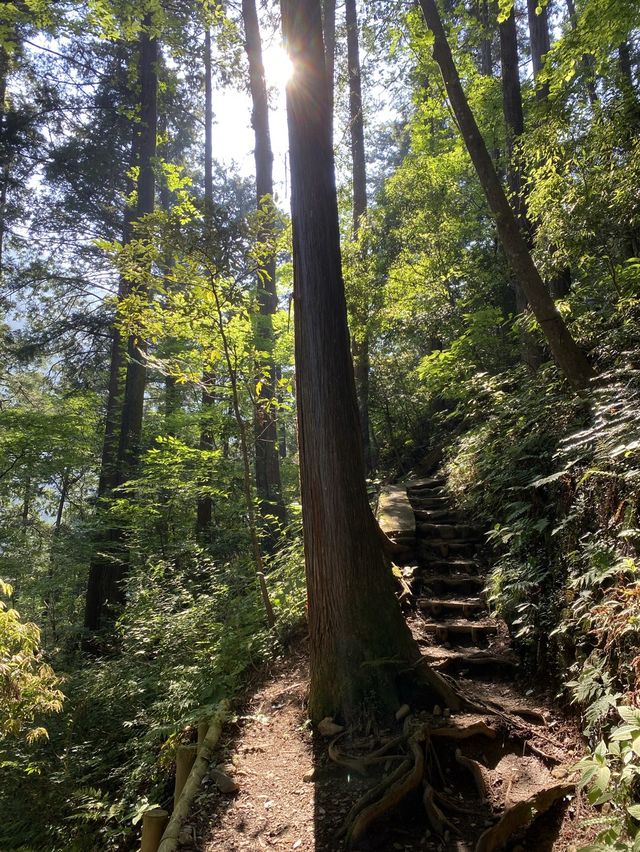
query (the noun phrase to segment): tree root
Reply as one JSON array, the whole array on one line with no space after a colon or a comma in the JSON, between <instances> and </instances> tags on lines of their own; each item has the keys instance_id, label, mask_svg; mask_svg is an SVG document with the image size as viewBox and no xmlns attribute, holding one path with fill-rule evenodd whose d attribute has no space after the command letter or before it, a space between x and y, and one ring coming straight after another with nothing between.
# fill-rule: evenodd
<instances>
[{"instance_id":1,"label":"tree root","mask_svg":"<svg viewBox=\"0 0 640 852\"><path fill-rule=\"evenodd\" d=\"M364 776L368 776L367 767L376 764L393 759L403 759L405 755L389 755L390 751L406 742L406 736L404 735L394 738L376 750L368 754L359 757L342 753L338 750L337 745L338 740L345 736L347 731L338 735L329 745L328 752L330 759L337 764L345 767L357 772Z\"/></svg>"},{"instance_id":2,"label":"tree root","mask_svg":"<svg viewBox=\"0 0 640 852\"><path fill-rule=\"evenodd\" d=\"M373 822L397 806L409 792L417 788L423 779L424 769L424 759L423 742L426 737L426 729L421 729L409 738L407 742L411 755L392 773L356 803L349 814L339 835L346 834L348 846L353 845L364 835Z\"/></svg>"},{"instance_id":3,"label":"tree root","mask_svg":"<svg viewBox=\"0 0 640 852\"><path fill-rule=\"evenodd\" d=\"M494 740L497 736L497 731L481 720L464 727L453 726L440 728L435 728L430 731L431 737L455 739L459 740L469 738L478 735L485 736Z\"/></svg>"},{"instance_id":4,"label":"tree root","mask_svg":"<svg viewBox=\"0 0 640 852\"><path fill-rule=\"evenodd\" d=\"M455 756L457 762L471 773L480 797L482 801L486 801L489 797L485 779L481 765L476 761L463 755L460 749L456 749Z\"/></svg>"},{"instance_id":5,"label":"tree root","mask_svg":"<svg viewBox=\"0 0 640 852\"><path fill-rule=\"evenodd\" d=\"M475 852L496 852L504 847L509 838L519 829L527 825L535 814L541 814L548 810L556 801L573 792L575 786L566 784L560 784L540 791L535 795L508 808L497 823L482 834L475 848Z\"/></svg>"},{"instance_id":6,"label":"tree root","mask_svg":"<svg viewBox=\"0 0 640 852\"><path fill-rule=\"evenodd\" d=\"M433 787L427 783L425 789L423 796L423 803L429 823L432 829L438 836L442 836L447 829L461 837L461 833L458 828L449 821L434 801L435 791Z\"/></svg>"}]
</instances>

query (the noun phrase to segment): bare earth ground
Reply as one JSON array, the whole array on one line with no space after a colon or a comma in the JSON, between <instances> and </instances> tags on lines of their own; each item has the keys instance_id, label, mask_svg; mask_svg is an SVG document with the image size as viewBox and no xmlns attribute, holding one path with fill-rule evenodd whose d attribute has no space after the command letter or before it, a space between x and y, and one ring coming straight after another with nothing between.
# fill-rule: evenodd
<instances>
[{"instance_id":1,"label":"bare earth ground","mask_svg":"<svg viewBox=\"0 0 640 852\"><path fill-rule=\"evenodd\" d=\"M240 790L231 796L220 793L211 779L206 779L182 835L181 850L204 852L252 852L263 849L337 852L345 847L336 835L350 806L380 777L362 778L329 761L326 741L312 733L307 721L305 706L308 672L305 641L275 663L241 708L237 720L227 726L217 764L235 778ZM354 848L365 850L443 850L472 852L476 840L492 821L466 816L452 819L465 838L445 837L442 841L429 832L419 795L406 801L396 813L384 819ZM570 852L589 840L584 818L593 814L579 794L554 806L550 812L537 818L525 835L515 836L506 848L516 852ZM518 752L492 740L466 752L492 770L488 799L498 794L513 801L526 796L531 774L540 774L540 765L523 746ZM544 711L548 723L534 742L555 758L552 778L567 778L566 768L578 757L582 746L574 726L537 701L528 700L528 707ZM473 786L454 760L443 759L443 771L461 805L474 797ZM484 681L473 688L506 703L526 704L515 685Z\"/></svg>"}]
</instances>

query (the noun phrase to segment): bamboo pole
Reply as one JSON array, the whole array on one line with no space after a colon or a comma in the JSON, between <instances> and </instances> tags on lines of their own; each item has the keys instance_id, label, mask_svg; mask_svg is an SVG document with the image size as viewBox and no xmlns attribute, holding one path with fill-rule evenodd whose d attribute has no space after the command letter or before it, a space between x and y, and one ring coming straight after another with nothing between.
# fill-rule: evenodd
<instances>
[{"instance_id":1,"label":"bamboo pole","mask_svg":"<svg viewBox=\"0 0 640 852\"><path fill-rule=\"evenodd\" d=\"M223 700L219 705L212 719L206 736L203 741L194 764L178 799L174 804L174 809L161 841L158 852L176 852L181 827L188 814L193 799L209 766L213 752L221 733L223 723L229 708L229 701Z\"/></svg>"},{"instance_id":2,"label":"bamboo pole","mask_svg":"<svg viewBox=\"0 0 640 852\"><path fill-rule=\"evenodd\" d=\"M147 811L143 814L141 852L157 852L164 831L167 825L170 816L166 810L159 808L154 808Z\"/></svg>"},{"instance_id":3,"label":"bamboo pole","mask_svg":"<svg viewBox=\"0 0 640 852\"><path fill-rule=\"evenodd\" d=\"M199 747L195 744L187 744L177 746L175 763L176 769L174 791L174 808L179 799L186 782L196 759Z\"/></svg>"}]
</instances>

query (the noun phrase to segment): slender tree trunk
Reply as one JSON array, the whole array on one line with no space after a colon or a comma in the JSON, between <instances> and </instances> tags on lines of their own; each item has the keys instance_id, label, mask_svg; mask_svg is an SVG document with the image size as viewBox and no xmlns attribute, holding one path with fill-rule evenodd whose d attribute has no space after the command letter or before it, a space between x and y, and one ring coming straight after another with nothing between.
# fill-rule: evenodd
<instances>
[{"instance_id":1,"label":"slender tree trunk","mask_svg":"<svg viewBox=\"0 0 640 852\"><path fill-rule=\"evenodd\" d=\"M524 119L519 72L517 33L514 9L507 19L499 24L503 104L506 129L507 159L507 181L513 205L521 228L529 246L532 246L532 229L528 220L522 177L523 162L520 153L520 141L524 131ZM531 369L536 370L542 361L542 353L529 332L523 331L520 336L521 348L521 358ZM527 310L528 302L518 279L514 278L516 313L521 314Z\"/></svg>"},{"instance_id":2,"label":"slender tree trunk","mask_svg":"<svg viewBox=\"0 0 640 852\"><path fill-rule=\"evenodd\" d=\"M596 104L599 100L597 92L595 67L594 62L594 57L589 54L584 54L582 58L582 64L584 72L588 99L592 106ZM567 11L571 27L574 31L577 26L577 17L574 0L566 0Z\"/></svg>"},{"instance_id":3,"label":"slender tree trunk","mask_svg":"<svg viewBox=\"0 0 640 852\"><path fill-rule=\"evenodd\" d=\"M319 0L284 0L282 7L284 34L295 70L286 90L291 168L297 393L301 483L311 658L310 715L316 721L329 714L356 723L376 713L387 718L398 708L397 672L419 658L419 652L403 618L394 593L392 575L386 562L366 494L364 463L350 347L340 253L337 202Z\"/></svg>"},{"instance_id":4,"label":"slender tree trunk","mask_svg":"<svg viewBox=\"0 0 640 852\"><path fill-rule=\"evenodd\" d=\"M515 214L510 206L463 90L440 17L435 0L419 0L427 24L434 36L434 57L440 67L447 93L461 133L496 221L499 236L514 273L549 344L552 353L559 367L576 388L584 387L592 376L593 372L586 357L569 332L533 261L525 238L521 232Z\"/></svg>"},{"instance_id":5,"label":"slender tree trunk","mask_svg":"<svg viewBox=\"0 0 640 852\"><path fill-rule=\"evenodd\" d=\"M488 0L480 0L478 14L479 20L482 26L483 34L481 45L481 65L480 69L483 76L491 76L493 72L492 41L491 36L489 8L489 4Z\"/></svg>"},{"instance_id":6,"label":"slender tree trunk","mask_svg":"<svg viewBox=\"0 0 640 852\"><path fill-rule=\"evenodd\" d=\"M346 0L345 6L347 37L347 47L352 168L353 212L353 229L354 239L358 238L361 223L367 212L366 165L364 138L364 129L358 25L356 0ZM366 471L372 470L369 415L369 341L367 307L362 305L362 315L354 317L361 328L361 334L352 343L357 394L365 464Z\"/></svg>"},{"instance_id":7,"label":"slender tree trunk","mask_svg":"<svg viewBox=\"0 0 640 852\"><path fill-rule=\"evenodd\" d=\"M204 171L204 200L206 215L211 213L213 200L213 124L211 31L208 25L205 30L204 72L205 94ZM210 426L216 399L210 388L215 384L215 378L209 370L203 374L203 387L201 395L201 408L203 423L201 427L199 447L203 451L211 451L214 446ZM198 497L196 511L196 532L199 539L204 543L210 542L213 511L213 505L211 495L206 493ZM204 485L210 484L210 476L207 476Z\"/></svg>"},{"instance_id":8,"label":"slender tree trunk","mask_svg":"<svg viewBox=\"0 0 640 852\"><path fill-rule=\"evenodd\" d=\"M140 112L141 126L139 140L139 172L137 190L136 219L140 219L154 211L155 191L154 161L156 153L157 117L157 83L158 39L150 37L147 31L143 29L140 39ZM145 343L131 336L127 345L128 356L119 441L118 464L118 485L125 481L136 468L140 449L145 389L147 371L144 363ZM151 18L147 15L144 23L148 28Z\"/></svg>"},{"instance_id":9,"label":"slender tree trunk","mask_svg":"<svg viewBox=\"0 0 640 852\"><path fill-rule=\"evenodd\" d=\"M549 92L548 84L538 85L538 78L544 64L544 58L550 49L550 38L547 9L546 5L539 6L538 0L527 0L527 8L530 38L531 59L533 68L534 81L536 81L536 92L539 99L547 99ZM540 13L536 12L540 8Z\"/></svg>"},{"instance_id":10,"label":"slender tree trunk","mask_svg":"<svg viewBox=\"0 0 640 852\"><path fill-rule=\"evenodd\" d=\"M323 0L322 5L323 34L325 57L325 66L328 85L329 97L330 125L330 137L333 141L334 94L335 58L336 36L336 0Z\"/></svg>"},{"instance_id":11,"label":"slender tree trunk","mask_svg":"<svg viewBox=\"0 0 640 852\"><path fill-rule=\"evenodd\" d=\"M257 280L258 306L256 348L268 355L262 365L254 422L256 483L261 515L265 522L264 545L267 552L274 552L279 538L279 530L286 525L287 516L282 494L276 411L277 402L275 390L275 365L273 357L274 339L272 316L277 312L276 259L273 250L269 250L267 257L258 271ZM255 0L242 0L242 10L245 33L245 45L249 66L249 79L252 102L252 125L254 129L257 207L263 218L259 238L268 246L273 240L273 156L271 147L267 90L262 57L262 46Z\"/></svg>"},{"instance_id":12,"label":"slender tree trunk","mask_svg":"<svg viewBox=\"0 0 640 852\"><path fill-rule=\"evenodd\" d=\"M104 496L121 485L133 470L139 447L146 373L144 365L137 360L140 355L134 338L128 341L129 362L126 369L126 378L122 402L120 376L124 367L123 350L124 342L114 328L112 347L105 433L98 497ZM158 55L158 42L143 30L139 38L140 129L133 147L139 167L137 186L137 202L133 219L140 218L154 209L155 183L153 165L156 147L157 112L156 108L157 88L156 64ZM110 528L105 542L99 542L90 565L85 607L84 624L87 635L84 641L85 647L93 650L96 646L91 635L107 626L124 601L122 582L126 568L126 555L122 552L122 531ZM121 278L119 296L123 297L130 292L130 283ZM130 238L133 221L125 218L125 242ZM150 21L148 15L143 24L148 27ZM119 433L116 427L120 420Z\"/></svg>"}]
</instances>

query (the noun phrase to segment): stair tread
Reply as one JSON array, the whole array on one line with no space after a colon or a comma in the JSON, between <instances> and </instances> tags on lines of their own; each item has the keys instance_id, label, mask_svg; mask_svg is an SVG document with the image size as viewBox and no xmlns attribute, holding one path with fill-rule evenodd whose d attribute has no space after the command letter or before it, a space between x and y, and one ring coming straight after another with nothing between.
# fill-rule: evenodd
<instances>
[{"instance_id":1,"label":"stair tread","mask_svg":"<svg viewBox=\"0 0 640 852\"><path fill-rule=\"evenodd\" d=\"M433 632L445 629L449 630L466 632L465 631L477 630L488 632L497 632L498 626L495 621L485 620L474 621L466 619L460 620L443 619L442 621L432 622L424 622L422 626L425 631L429 632Z\"/></svg>"},{"instance_id":2,"label":"stair tread","mask_svg":"<svg viewBox=\"0 0 640 852\"><path fill-rule=\"evenodd\" d=\"M473 596L474 597L454 598L441 598L423 597L418 600L419 607L427 606L464 608L462 607L484 608L486 603L480 598Z\"/></svg>"},{"instance_id":3,"label":"stair tread","mask_svg":"<svg viewBox=\"0 0 640 852\"><path fill-rule=\"evenodd\" d=\"M417 574L414 576L419 576L425 585L434 584L439 584L455 586L467 583L479 586L484 585L484 579L476 574L458 573L452 574L441 574L423 575Z\"/></svg>"}]
</instances>

